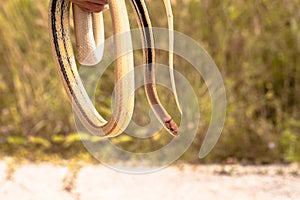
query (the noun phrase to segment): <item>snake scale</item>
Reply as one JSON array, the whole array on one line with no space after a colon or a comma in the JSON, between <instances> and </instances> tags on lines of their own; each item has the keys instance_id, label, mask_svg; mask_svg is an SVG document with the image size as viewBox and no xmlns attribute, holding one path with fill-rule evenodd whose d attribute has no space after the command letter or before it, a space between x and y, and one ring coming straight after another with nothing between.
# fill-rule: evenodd
<instances>
[{"instance_id":1,"label":"snake scale","mask_svg":"<svg viewBox=\"0 0 300 200\"><path fill-rule=\"evenodd\" d=\"M113 101L113 108L111 117L106 121L97 111L88 96L84 88L77 70L74 53L71 41L70 30L70 4L68 0L51 0L49 8L49 21L50 33L54 59L60 76L65 89L76 113L82 123L89 131L95 135L105 137L113 137L122 133L128 125L132 117L134 105L134 76L132 72L134 69L133 52L120 56L114 61L115 67L115 86L115 95ZM150 19L146 4L144 0L130 0L133 6L138 22L140 28L143 45L145 70L145 87L147 99L159 121L163 124L166 130L173 135L178 135L178 128L176 124L161 104L158 97L155 84L155 57L154 38ZM92 65L100 61L102 55L91 54L96 48L99 43L104 42L102 14L93 15L84 13L74 6L73 10L75 22L77 49L77 59L83 64ZM109 0L109 8L112 20L114 35L119 35L124 33L130 33L130 27L126 5L124 0ZM123 49L132 49L131 42L131 35L127 34L126 37L114 37L114 51L116 55ZM173 74L171 74L173 91L175 87ZM84 59L88 55L92 55L91 59ZM176 92L175 97L179 108ZM83 47L78 52L78 46ZM171 61L172 57L168 59L171 65ZM172 66L170 72L174 69ZM89 42L87 46L85 42Z\"/></svg>"}]
</instances>

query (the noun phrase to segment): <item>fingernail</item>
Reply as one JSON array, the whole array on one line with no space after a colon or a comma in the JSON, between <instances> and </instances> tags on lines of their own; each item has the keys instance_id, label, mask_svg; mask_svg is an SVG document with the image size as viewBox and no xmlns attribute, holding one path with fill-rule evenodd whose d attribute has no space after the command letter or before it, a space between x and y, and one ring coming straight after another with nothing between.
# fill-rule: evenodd
<instances>
[{"instance_id":1,"label":"fingernail","mask_svg":"<svg viewBox=\"0 0 300 200\"><path fill-rule=\"evenodd\" d=\"M105 5L104 5L103 9L104 11L109 9L109 5L107 4Z\"/></svg>"}]
</instances>

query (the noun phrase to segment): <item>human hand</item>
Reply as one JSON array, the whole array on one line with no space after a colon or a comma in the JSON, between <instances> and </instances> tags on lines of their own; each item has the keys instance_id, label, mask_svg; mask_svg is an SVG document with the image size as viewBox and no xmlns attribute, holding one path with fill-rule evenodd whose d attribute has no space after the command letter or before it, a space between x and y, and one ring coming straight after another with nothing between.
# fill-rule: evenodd
<instances>
[{"instance_id":1,"label":"human hand","mask_svg":"<svg viewBox=\"0 0 300 200\"><path fill-rule=\"evenodd\" d=\"M108 1L106 0L69 0L73 3L79 6L83 11L90 12L100 12L108 9Z\"/></svg>"}]
</instances>

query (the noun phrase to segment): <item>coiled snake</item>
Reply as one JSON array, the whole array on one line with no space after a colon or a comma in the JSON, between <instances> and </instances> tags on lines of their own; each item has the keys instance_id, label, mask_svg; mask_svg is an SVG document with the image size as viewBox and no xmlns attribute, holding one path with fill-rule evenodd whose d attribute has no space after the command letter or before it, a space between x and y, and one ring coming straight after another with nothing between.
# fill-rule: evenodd
<instances>
[{"instance_id":1,"label":"coiled snake","mask_svg":"<svg viewBox=\"0 0 300 200\"><path fill-rule=\"evenodd\" d=\"M112 115L107 121L98 113L88 96L84 88L79 75L76 64L70 36L70 21L69 17L70 11L70 4L68 0L51 0L49 10L49 20L50 32L54 57L58 71L65 89L76 113L80 120L89 131L95 135L111 137L121 134L127 127L132 117L134 104L134 77L132 72L134 69L133 52L119 56L115 61L115 92ZM147 98L158 119L172 135L178 135L178 128L176 124L161 104L158 97L155 85L155 55L154 40L151 23L145 0L130 0L132 4L140 26L143 45L145 68L145 87ZM104 30L102 14L91 14L85 13L75 6L73 9L74 13L77 48L77 58L80 63L90 65L97 63L101 59L101 55L90 53L95 50L98 44L104 41L103 30ZM114 35L118 35L123 33L130 33L130 27L125 2L124 0L109 0L109 5L113 26ZM129 34L125 37L114 37L114 50L117 55L122 49L132 49L131 44L131 36ZM169 57L170 66L171 80L178 107L179 108L175 87L173 72L173 61L172 48ZM169 19L171 18L170 5L167 0L164 1L168 12ZM172 31L170 33L170 48L173 44ZM168 19L169 25L172 29L173 22ZM85 59L87 55L91 55L91 58Z\"/></svg>"}]
</instances>

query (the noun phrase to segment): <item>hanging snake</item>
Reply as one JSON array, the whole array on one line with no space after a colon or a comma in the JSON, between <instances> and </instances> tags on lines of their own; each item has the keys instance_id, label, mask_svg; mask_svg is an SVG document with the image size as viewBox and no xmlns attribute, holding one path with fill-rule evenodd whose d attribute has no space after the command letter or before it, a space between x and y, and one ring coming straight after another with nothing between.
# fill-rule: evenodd
<instances>
[{"instance_id":1,"label":"hanging snake","mask_svg":"<svg viewBox=\"0 0 300 200\"><path fill-rule=\"evenodd\" d=\"M122 133L128 125L132 117L134 105L134 74L133 76L134 65L128 15L124 0L109 0L109 8L112 20L114 35L114 51L117 56L120 52L125 49L130 52L125 55L118 56L114 62L115 66L115 93L113 101L113 108L111 117L106 121L97 111L89 98L78 73L71 41L70 30L70 4L68 0L51 0L49 8L49 22L53 53L57 68L65 89L76 113L82 123L89 131L95 135L105 137L113 137ZM173 135L178 135L178 127L171 117L164 108L159 100L156 89L155 80L155 56L154 39L152 27L146 4L144 0L130 0L132 4L138 20L143 44L145 71L145 87L147 99L159 121L163 124L166 130ZM91 54L101 42L104 42L102 14L88 14L81 11L75 6L73 9L74 15L77 49L77 58L80 63L90 65L97 63L103 55ZM177 104L179 106L175 88L173 73L173 55L169 59L170 65L171 81ZM170 46L173 45L173 37L170 37ZM125 37L116 37L122 33L126 35ZM85 59L88 55L93 57ZM168 25L173 27L173 22ZM169 11L168 17L172 16ZM171 5L166 3L166 7ZM169 35L173 35L170 30Z\"/></svg>"}]
</instances>

